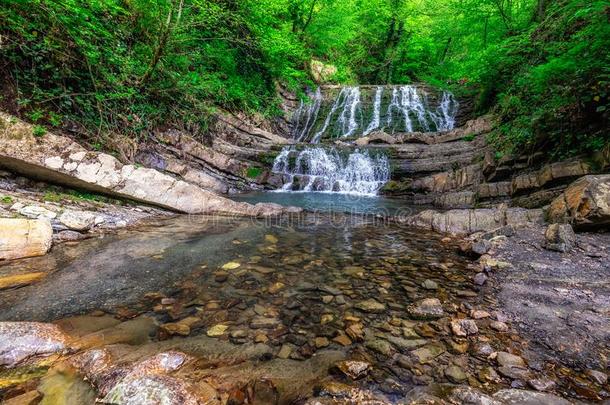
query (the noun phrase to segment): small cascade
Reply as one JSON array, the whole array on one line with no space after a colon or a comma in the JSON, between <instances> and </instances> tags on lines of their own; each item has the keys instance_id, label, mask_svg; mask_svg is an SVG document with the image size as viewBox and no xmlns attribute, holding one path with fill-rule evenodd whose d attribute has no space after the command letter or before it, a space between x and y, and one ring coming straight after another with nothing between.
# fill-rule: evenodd
<instances>
[{"instance_id":1,"label":"small cascade","mask_svg":"<svg viewBox=\"0 0 610 405\"><path fill-rule=\"evenodd\" d=\"M362 195L376 195L377 191L390 179L390 166L387 157L381 153L373 157L366 151L357 150L348 154L344 154L334 148L326 149L318 146L299 150L292 147L285 147L276 158L272 169L274 173L284 175L288 180L279 191L328 192Z\"/></svg>"},{"instance_id":2,"label":"small cascade","mask_svg":"<svg viewBox=\"0 0 610 405\"><path fill-rule=\"evenodd\" d=\"M402 86L357 86L337 88L333 87L325 88L323 92L318 88L314 94L310 94L308 103L302 103L293 116L293 138L300 142L318 143L325 139L344 138L364 136L376 130L383 130L388 133L401 132L437 132L448 131L454 128L459 103L452 94L446 91L438 92L424 86L414 85Z\"/></svg>"}]
</instances>

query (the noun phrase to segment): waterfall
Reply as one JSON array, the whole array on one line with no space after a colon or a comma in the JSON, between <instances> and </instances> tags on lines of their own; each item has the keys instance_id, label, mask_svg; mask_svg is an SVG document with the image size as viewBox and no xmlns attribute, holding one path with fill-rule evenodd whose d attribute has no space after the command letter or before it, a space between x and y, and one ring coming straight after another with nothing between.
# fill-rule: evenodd
<instances>
[{"instance_id":1,"label":"waterfall","mask_svg":"<svg viewBox=\"0 0 610 405\"><path fill-rule=\"evenodd\" d=\"M379 127L380 123L381 103L383 88L382 86L378 86L375 95L374 103L373 108L374 109L373 113L373 117L369 125L365 131L364 131L363 135L367 135Z\"/></svg>"},{"instance_id":2,"label":"waterfall","mask_svg":"<svg viewBox=\"0 0 610 405\"><path fill-rule=\"evenodd\" d=\"M357 150L348 154L343 154L335 148L326 149L321 147L313 146L299 151L292 147L285 147L276 158L273 167L273 172L286 176L288 180L279 191L328 192L362 195L374 195L390 179L390 166L387 157L381 154L371 157L368 152Z\"/></svg>"},{"instance_id":3,"label":"waterfall","mask_svg":"<svg viewBox=\"0 0 610 405\"><path fill-rule=\"evenodd\" d=\"M450 92L438 91L419 85L403 85L401 86L353 86L338 88L329 88L319 89L312 95L307 103L302 104L293 116L293 138L300 142L318 143L326 139L341 138L367 135L374 131L382 128L387 132L441 132L453 129L458 109L458 102Z\"/></svg>"}]
</instances>

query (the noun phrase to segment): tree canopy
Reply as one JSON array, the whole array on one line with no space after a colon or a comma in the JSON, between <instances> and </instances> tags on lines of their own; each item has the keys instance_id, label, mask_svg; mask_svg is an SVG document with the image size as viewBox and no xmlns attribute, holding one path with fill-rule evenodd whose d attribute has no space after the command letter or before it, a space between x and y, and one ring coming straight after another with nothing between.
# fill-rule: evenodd
<instances>
[{"instance_id":1,"label":"tree canopy","mask_svg":"<svg viewBox=\"0 0 610 405\"><path fill-rule=\"evenodd\" d=\"M557 157L598 150L607 145L610 24L610 7L605 0L97 0L0 0L0 64L5 108L45 125L78 127L79 134L101 143L108 131L141 136L157 126L175 122L203 129L216 108L277 115L276 82L295 90L314 85L309 71L312 59L337 67L331 83L398 84L423 81L475 98L478 113L494 110L502 119L496 138L497 145L508 150L547 146Z\"/></svg>"}]
</instances>

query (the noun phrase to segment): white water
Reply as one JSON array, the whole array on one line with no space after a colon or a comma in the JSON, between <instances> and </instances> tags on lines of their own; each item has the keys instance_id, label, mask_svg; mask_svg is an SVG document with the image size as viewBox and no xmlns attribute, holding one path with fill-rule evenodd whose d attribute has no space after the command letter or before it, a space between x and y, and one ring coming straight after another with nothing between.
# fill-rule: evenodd
<instances>
[{"instance_id":1,"label":"white water","mask_svg":"<svg viewBox=\"0 0 610 405\"><path fill-rule=\"evenodd\" d=\"M320 147L312 147L299 151L291 147L285 147L275 160L272 171L286 176L288 180L279 191L328 192L362 195L376 195L378 190L390 179L390 167L388 159L385 155L370 156L368 152L357 150L344 157L335 148L327 149Z\"/></svg>"},{"instance_id":2,"label":"white water","mask_svg":"<svg viewBox=\"0 0 610 405\"><path fill-rule=\"evenodd\" d=\"M381 128L388 132L410 132L419 131L428 132L432 131L441 132L453 129L458 108L458 102L451 93L444 91L439 99L430 96L424 88L411 85L404 86L378 86L373 94L369 92L363 93L360 87L343 87L334 100L329 109L322 109L324 98L319 88L311 97L310 103L301 105L294 115L293 122L293 139L302 142L318 143L324 138L363 136ZM320 119L320 112L326 110L323 123Z\"/></svg>"}]
</instances>

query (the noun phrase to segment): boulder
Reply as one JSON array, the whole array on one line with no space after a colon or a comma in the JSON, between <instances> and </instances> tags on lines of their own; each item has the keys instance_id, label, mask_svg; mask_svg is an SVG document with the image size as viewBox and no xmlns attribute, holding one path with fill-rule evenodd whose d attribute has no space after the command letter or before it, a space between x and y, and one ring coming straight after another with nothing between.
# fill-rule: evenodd
<instances>
[{"instance_id":1,"label":"boulder","mask_svg":"<svg viewBox=\"0 0 610 405\"><path fill-rule=\"evenodd\" d=\"M82 211L66 210L58 218L59 222L68 228L75 231L87 231L93 227L95 222L95 216L93 213Z\"/></svg>"},{"instance_id":2,"label":"boulder","mask_svg":"<svg viewBox=\"0 0 610 405\"><path fill-rule=\"evenodd\" d=\"M585 230L610 226L610 174L605 175L589 175L581 178L569 185L563 193L552 202L547 212L547 217L550 222L567 223L571 223L576 230L585 229Z\"/></svg>"},{"instance_id":3,"label":"boulder","mask_svg":"<svg viewBox=\"0 0 610 405\"><path fill-rule=\"evenodd\" d=\"M38 219L34 220L28 219L6 218L0 218L0 260L6 260L37 256L45 255L51 247L53 233L51 225L48 219Z\"/></svg>"},{"instance_id":4,"label":"boulder","mask_svg":"<svg viewBox=\"0 0 610 405\"><path fill-rule=\"evenodd\" d=\"M87 150L69 138L51 133L46 133L43 140L33 136L33 126L4 113L0 113L0 165L17 173L70 187L132 200L179 212L193 214L219 214L255 216L267 216L280 214L285 211L280 205L261 203L254 205L230 200L198 186L153 169L130 165L125 165L111 155Z\"/></svg>"},{"instance_id":5,"label":"boulder","mask_svg":"<svg viewBox=\"0 0 610 405\"><path fill-rule=\"evenodd\" d=\"M562 252L566 252L572 249L576 242L576 236L570 224L560 224L556 223L548 226L545 232L545 248L551 250Z\"/></svg>"},{"instance_id":6,"label":"boulder","mask_svg":"<svg viewBox=\"0 0 610 405\"><path fill-rule=\"evenodd\" d=\"M47 356L62 351L67 348L68 337L57 325L35 322L0 322L0 366L9 367L13 367L30 358L38 356Z\"/></svg>"}]
</instances>

